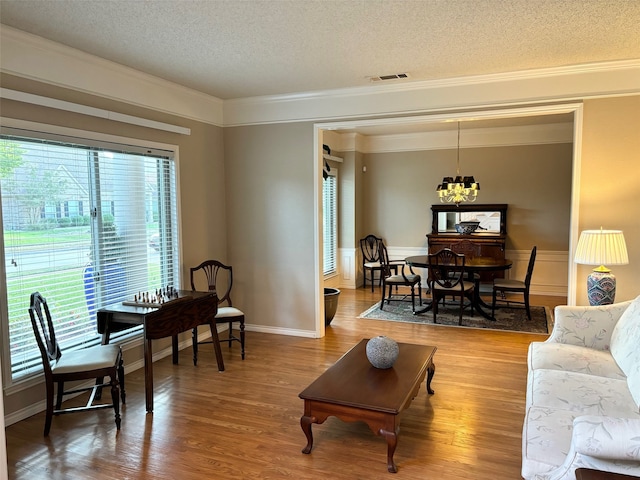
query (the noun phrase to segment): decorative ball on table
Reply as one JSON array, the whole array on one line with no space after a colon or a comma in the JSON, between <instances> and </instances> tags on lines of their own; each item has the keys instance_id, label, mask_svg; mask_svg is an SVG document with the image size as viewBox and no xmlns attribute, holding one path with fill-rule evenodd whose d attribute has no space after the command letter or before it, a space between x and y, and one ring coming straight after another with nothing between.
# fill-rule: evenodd
<instances>
[{"instance_id":1,"label":"decorative ball on table","mask_svg":"<svg viewBox=\"0 0 640 480\"><path fill-rule=\"evenodd\" d=\"M391 368L397 359L399 354L399 347L396 341L386 336L378 336L369 340L366 345L366 354L369 361L374 367L381 369L386 369Z\"/></svg>"}]
</instances>

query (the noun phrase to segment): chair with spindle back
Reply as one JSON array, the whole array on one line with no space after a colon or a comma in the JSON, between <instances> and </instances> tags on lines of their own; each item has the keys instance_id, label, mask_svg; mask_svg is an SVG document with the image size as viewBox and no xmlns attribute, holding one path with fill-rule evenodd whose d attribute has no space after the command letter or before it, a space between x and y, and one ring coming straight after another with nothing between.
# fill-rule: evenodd
<instances>
[{"instance_id":1,"label":"chair with spindle back","mask_svg":"<svg viewBox=\"0 0 640 480\"><path fill-rule=\"evenodd\" d=\"M241 358L245 360L245 316L243 312L232 305L231 294L233 283L233 271L232 267L217 260L206 260L199 265L190 269L190 278L192 290L196 291L196 276L199 272L203 274L206 279L208 291L215 291L219 299L219 304L218 311L215 318L217 324L228 323L228 334L227 338L220 338L219 342L227 342L230 348L234 341L240 343L241 349ZM193 329L193 343L194 365L197 365L197 357L198 345L204 343L211 343L211 341L198 342L197 327ZM239 323L239 338L233 334L233 323Z\"/></svg>"}]
</instances>

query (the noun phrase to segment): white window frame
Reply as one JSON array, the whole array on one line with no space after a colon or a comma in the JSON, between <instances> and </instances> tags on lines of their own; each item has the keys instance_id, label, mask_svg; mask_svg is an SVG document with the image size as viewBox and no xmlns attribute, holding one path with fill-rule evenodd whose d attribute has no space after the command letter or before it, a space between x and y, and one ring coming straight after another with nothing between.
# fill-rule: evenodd
<instances>
[{"instance_id":1,"label":"white window frame","mask_svg":"<svg viewBox=\"0 0 640 480\"><path fill-rule=\"evenodd\" d=\"M3 134L16 134L16 130L24 130L32 132L38 132L39 138L61 140L66 136L70 142L82 143L82 140L113 145L124 145L132 152L138 151L146 154L150 149L168 152L172 152L175 169L175 180L177 227L177 234L179 247L176 260L180 286L184 283L183 274L180 267L183 263L182 256L182 224L181 219L179 151L178 145L112 135L40 123L0 117L0 128ZM2 334L0 349L2 349L2 383L5 393L9 395L34 385L40 382L39 375L32 374L13 380L12 375L11 355L9 341L8 294L6 287L6 276L4 240L0 238L0 256L3 260L0 264L0 330ZM138 332L132 336L123 336L119 342L129 341L132 347L143 344L142 333ZM2 213L0 208L0 221Z\"/></svg>"}]
</instances>

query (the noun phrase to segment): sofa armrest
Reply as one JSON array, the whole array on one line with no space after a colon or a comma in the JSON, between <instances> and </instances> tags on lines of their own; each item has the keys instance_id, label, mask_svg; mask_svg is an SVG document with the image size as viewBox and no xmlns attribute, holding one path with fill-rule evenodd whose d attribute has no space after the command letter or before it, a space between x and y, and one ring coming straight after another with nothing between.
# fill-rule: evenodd
<instances>
[{"instance_id":1,"label":"sofa armrest","mask_svg":"<svg viewBox=\"0 0 640 480\"><path fill-rule=\"evenodd\" d=\"M554 311L554 325L550 337L545 341L576 345L601 350L609 350L611 335L618 320L631 303L631 301L627 301L609 305L597 306L557 306Z\"/></svg>"},{"instance_id":2,"label":"sofa armrest","mask_svg":"<svg viewBox=\"0 0 640 480\"><path fill-rule=\"evenodd\" d=\"M640 418L619 418L603 416L579 416L574 420L573 425L572 439L573 447L577 453L586 456L610 460L636 461L640 462Z\"/></svg>"},{"instance_id":3,"label":"sofa armrest","mask_svg":"<svg viewBox=\"0 0 640 480\"><path fill-rule=\"evenodd\" d=\"M573 424L571 446L563 464L554 470L536 475L530 478L538 480L575 480L575 470L579 468L586 468L615 473L625 474L635 477L640 474L640 418L616 418L612 417L584 415L575 418Z\"/></svg>"}]
</instances>

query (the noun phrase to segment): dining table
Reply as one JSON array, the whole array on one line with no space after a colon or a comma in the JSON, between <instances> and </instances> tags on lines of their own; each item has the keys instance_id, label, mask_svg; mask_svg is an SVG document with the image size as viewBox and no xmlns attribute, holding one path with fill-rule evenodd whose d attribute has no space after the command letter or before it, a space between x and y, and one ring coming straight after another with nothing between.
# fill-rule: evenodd
<instances>
[{"instance_id":1,"label":"dining table","mask_svg":"<svg viewBox=\"0 0 640 480\"><path fill-rule=\"evenodd\" d=\"M491 309L491 306L485 303L480 296L479 279L479 274L486 272L505 271L510 269L514 263L511 260L491 257L475 256L476 257L465 257L465 264L464 269L467 276L474 281L475 286L472 304L473 309L485 318L489 320L495 321L495 318L483 308ZM404 258L406 262L410 267L423 268L429 268L429 255L417 255ZM421 314L431 310L432 304L430 303L420 310L416 310L415 314Z\"/></svg>"}]
</instances>

